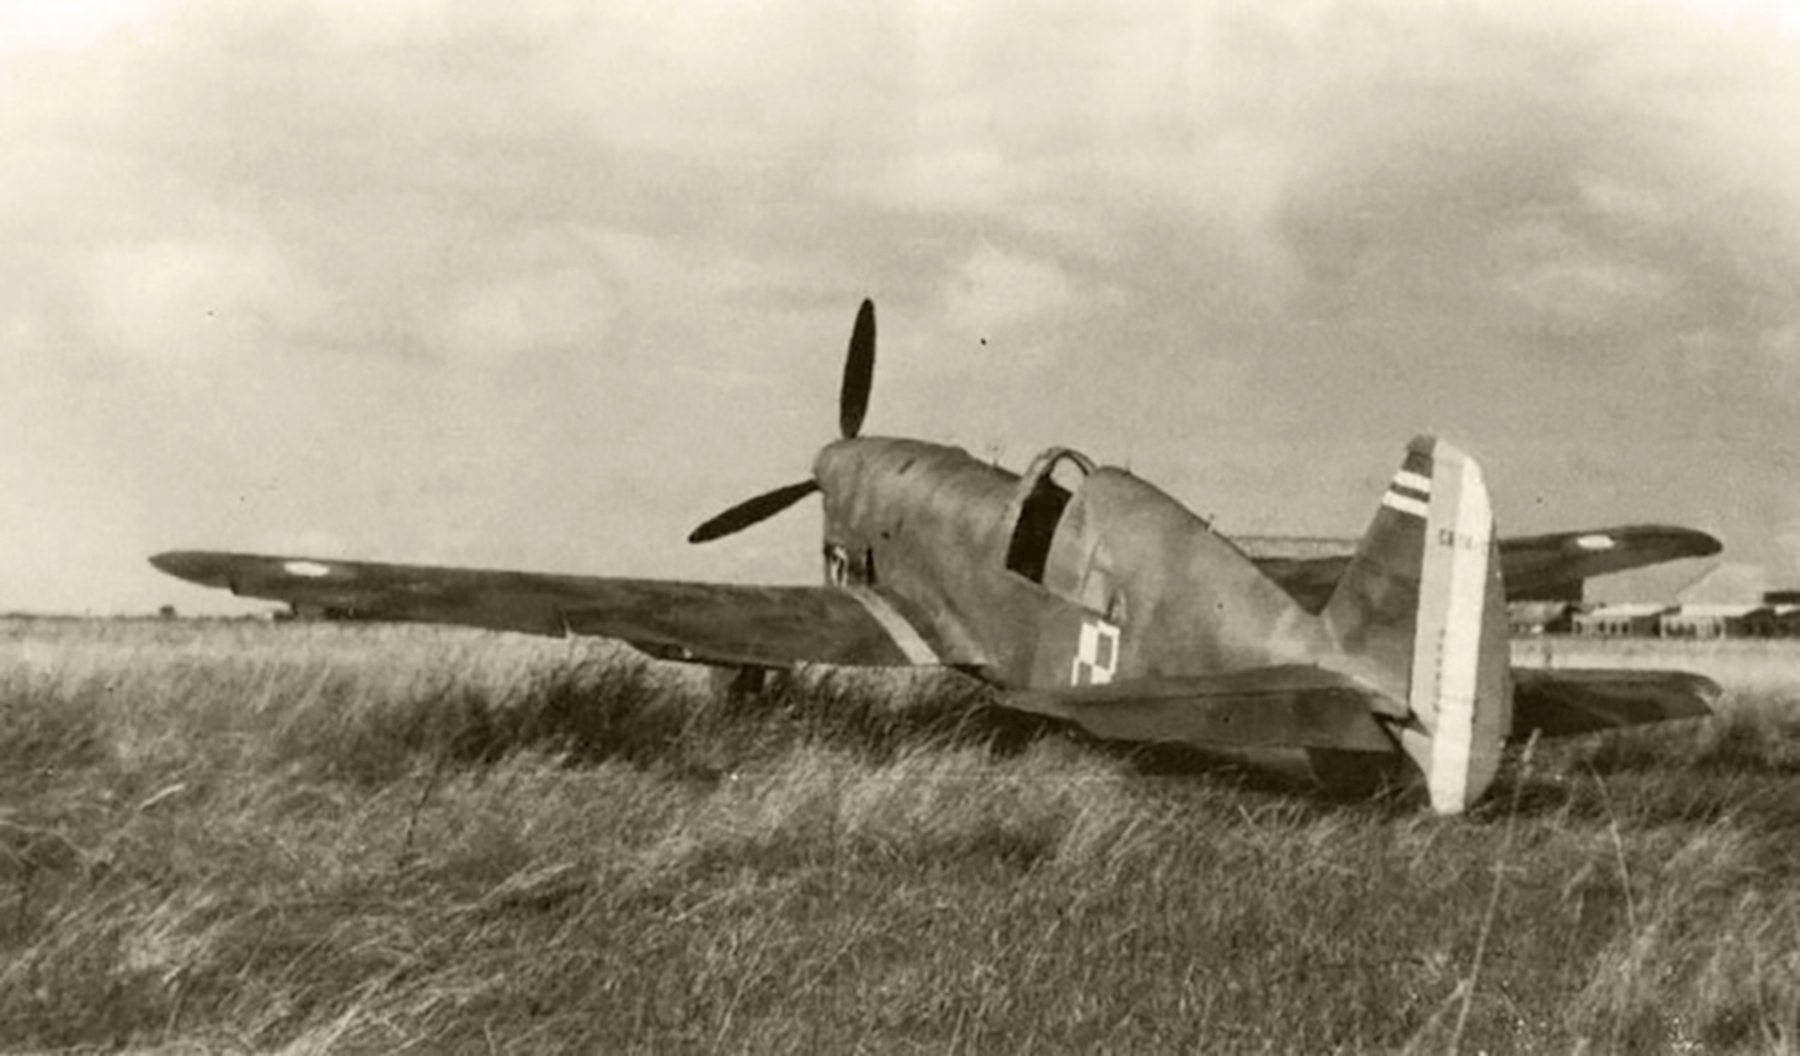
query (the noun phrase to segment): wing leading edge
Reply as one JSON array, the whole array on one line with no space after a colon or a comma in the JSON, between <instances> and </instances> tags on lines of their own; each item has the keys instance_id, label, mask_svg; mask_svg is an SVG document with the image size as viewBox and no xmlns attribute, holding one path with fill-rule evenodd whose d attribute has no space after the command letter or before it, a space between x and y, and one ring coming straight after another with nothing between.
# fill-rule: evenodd
<instances>
[{"instance_id":1,"label":"wing leading edge","mask_svg":"<svg viewBox=\"0 0 1800 1056\"><path fill-rule=\"evenodd\" d=\"M965 662L933 642L888 599L867 591L855 593L822 587L770 587L578 576L213 552L179 551L155 555L150 562L170 575L243 596L317 607L357 618L448 624L552 636L591 635L618 639L659 658L734 665L783 667L806 662L853 666L909 666Z\"/></svg>"}]
</instances>

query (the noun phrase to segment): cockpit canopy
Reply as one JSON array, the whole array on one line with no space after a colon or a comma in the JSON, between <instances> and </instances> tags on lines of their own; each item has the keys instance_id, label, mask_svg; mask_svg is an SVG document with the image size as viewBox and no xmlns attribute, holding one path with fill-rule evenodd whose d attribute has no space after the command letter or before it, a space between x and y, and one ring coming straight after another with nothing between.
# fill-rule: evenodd
<instances>
[{"instance_id":1,"label":"cockpit canopy","mask_svg":"<svg viewBox=\"0 0 1800 1056\"><path fill-rule=\"evenodd\" d=\"M1072 497L1097 466L1090 458L1070 448L1053 446L1037 456L1021 479L1020 488L1023 493L1018 519L1007 552L1006 565L1008 569L1037 583L1043 583L1052 543Z\"/></svg>"}]
</instances>

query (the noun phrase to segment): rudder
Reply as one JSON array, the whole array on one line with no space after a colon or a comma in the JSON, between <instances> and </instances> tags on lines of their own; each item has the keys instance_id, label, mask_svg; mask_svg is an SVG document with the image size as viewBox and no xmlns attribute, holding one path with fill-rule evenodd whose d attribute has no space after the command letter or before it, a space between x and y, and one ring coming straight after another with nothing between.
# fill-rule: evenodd
<instances>
[{"instance_id":1,"label":"rudder","mask_svg":"<svg viewBox=\"0 0 1800 1056\"><path fill-rule=\"evenodd\" d=\"M1414 438L1351 562L1321 615L1341 651L1344 671L1373 684L1396 704L1387 717L1397 728L1402 747L1425 776L1432 806L1440 813L1461 813L1485 791L1496 775L1511 722L1510 656L1502 572L1490 500L1479 464L1452 444L1428 437Z\"/></svg>"}]
</instances>

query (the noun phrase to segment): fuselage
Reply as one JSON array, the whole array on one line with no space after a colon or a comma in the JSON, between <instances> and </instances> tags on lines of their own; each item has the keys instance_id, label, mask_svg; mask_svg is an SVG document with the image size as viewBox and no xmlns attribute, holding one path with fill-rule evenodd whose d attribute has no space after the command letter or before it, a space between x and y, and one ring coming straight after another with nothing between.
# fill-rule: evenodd
<instances>
[{"instance_id":1,"label":"fuselage","mask_svg":"<svg viewBox=\"0 0 1800 1056\"><path fill-rule=\"evenodd\" d=\"M824 542L827 580L835 585L878 593L960 665L1004 686L1036 687L1194 674L1303 662L1327 648L1323 628L1229 542L1174 498L1122 469L1098 466L1066 448L1046 451L1023 476L981 461L959 448L910 440L874 437L837 441L820 451L814 470L825 499Z\"/></svg>"}]
</instances>

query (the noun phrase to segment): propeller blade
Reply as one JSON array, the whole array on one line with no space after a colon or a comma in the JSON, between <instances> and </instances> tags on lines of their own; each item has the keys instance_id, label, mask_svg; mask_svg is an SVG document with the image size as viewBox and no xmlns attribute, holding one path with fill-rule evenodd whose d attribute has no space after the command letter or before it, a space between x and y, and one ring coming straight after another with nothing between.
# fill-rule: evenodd
<instances>
[{"instance_id":1,"label":"propeller blade","mask_svg":"<svg viewBox=\"0 0 1800 1056\"><path fill-rule=\"evenodd\" d=\"M848 349L840 399L840 435L848 440L859 434L867 409L871 392L876 342L875 308L871 299L865 299L859 308Z\"/></svg>"},{"instance_id":2,"label":"propeller blade","mask_svg":"<svg viewBox=\"0 0 1800 1056\"><path fill-rule=\"evenodd\" d=\"M702 543L734 533L771 517L820 489L815 481L809 480L770 491L736 505L698 526L687 538L690 543Z\"/></svg>"}]
</instances>

